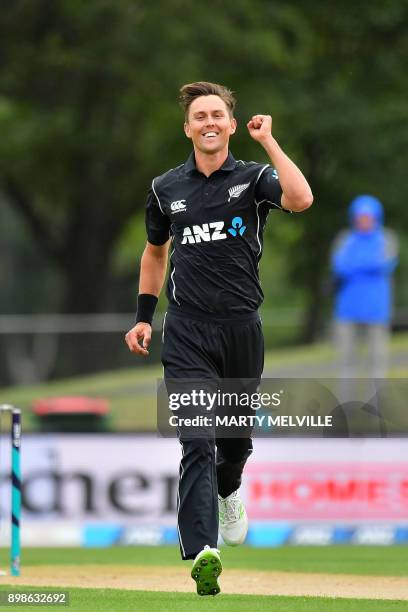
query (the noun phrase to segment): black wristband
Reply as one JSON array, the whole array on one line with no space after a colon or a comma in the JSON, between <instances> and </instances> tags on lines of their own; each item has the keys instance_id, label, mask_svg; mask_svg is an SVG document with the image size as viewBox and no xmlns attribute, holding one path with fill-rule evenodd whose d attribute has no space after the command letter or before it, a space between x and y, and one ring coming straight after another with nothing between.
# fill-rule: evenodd
<instances>
[{"instance_id":1,"label":"black wristband","mask_svg":"<svg viewBox=\"0 0 408 612\"><path fill-rule=\"evenodd\" d=\"M151 325L153 318L158 299L157 297L151 294L139 294L137 300L137 304L136 323L141 322L145 322Z\"/></svg>"}]
</instances>

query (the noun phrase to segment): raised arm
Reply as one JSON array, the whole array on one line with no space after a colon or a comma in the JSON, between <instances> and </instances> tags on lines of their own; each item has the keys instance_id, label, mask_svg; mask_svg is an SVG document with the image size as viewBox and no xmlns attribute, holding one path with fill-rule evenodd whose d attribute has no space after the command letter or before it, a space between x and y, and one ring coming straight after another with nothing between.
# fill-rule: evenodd
<instances>
[{"instance_id":1,"label":"raised arm","mask_svg":"<svg viewBox=\"0 0 408 612\"><path fill-rule=\"evenodd\" d=\"M247 125L248 130L252 138L263 146L278 174L280 184L282 189L281 206L286 209L295 212L300 212L310 207L313 202L313 195L310 187L308 183L300 170L282 150L272 134L272 117L269 115L254 115Z\"/></svg>"}]
</instances>

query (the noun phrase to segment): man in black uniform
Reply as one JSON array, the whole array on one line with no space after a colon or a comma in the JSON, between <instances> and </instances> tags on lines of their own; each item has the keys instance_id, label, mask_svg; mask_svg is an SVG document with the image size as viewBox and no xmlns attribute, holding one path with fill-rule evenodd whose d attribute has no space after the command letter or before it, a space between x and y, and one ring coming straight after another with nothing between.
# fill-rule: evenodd
<instances>
[{"instance_id":1,"label":"man in black uniform","mask_svg":"<svg viewBox=\"0 0 408 612\"><path fill-rule=\"evenodd\" d=\"M260 379L263 368L264 345L258 309L264 299L259 281L258 264L262 253L263 231L270 210L303 211L313 203L312 192L302 173L281 149L272 135L272 118L268 115L254 115L247 124L249 135L263 146L273 165L235 160L229 150L229 140L237 125L233 115L235 101L231 91L218 84L198 82L182 86L180 100L185 113L184 133L192 140L193 151L185 163L154 179L148 195L146 210L147 245L142 256L136 326L125 336L130 351L146 356L151 338L151 324L158 297L164 282L170 245L170 272L167 287L169 306L164 320L162 361L166 380L243 378ZM244 465L252 450L251 437L212 439L208 437L187 436L181 433L179 437L182 448L178 497L178 530L182 559L194 559L192 573L199 595L216 594L220 591L217 578L222 569L219 553L216 548L219 527L226 544L237 545L245 539L248 523L239 492Z\"/></svg>"}]
</instances>

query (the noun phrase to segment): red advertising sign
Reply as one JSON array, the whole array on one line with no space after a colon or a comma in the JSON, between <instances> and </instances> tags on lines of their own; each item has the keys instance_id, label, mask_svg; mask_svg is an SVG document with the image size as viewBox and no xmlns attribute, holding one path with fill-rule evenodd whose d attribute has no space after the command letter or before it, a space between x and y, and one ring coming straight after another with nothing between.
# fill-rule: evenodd
<instances>
[{"instance_id":1,"label":"red advertising sign","mask_svg":"<svg viewBox=\"0 0 408 612\"><path fill-rule=\"evenodd\" d=\"M245 471L247 510L252 519L290 520L297 519L340 519L344 520L369 519L408 519L408 462L390 462L392 463L339 461L327 462L265 462L248 464Z\"/></svg>"}]
</instances>

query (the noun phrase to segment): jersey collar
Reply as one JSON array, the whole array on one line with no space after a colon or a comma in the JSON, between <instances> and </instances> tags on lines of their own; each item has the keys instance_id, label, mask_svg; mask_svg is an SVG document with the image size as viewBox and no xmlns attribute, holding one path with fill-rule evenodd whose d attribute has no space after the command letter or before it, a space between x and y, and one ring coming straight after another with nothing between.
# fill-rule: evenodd
<instances>
[{"instance_id":1,"label":"jersey collar","mask_svg":"<svg viewBox=\"0 0 408 612\"><path fill-rule=\"evenodd\" d=\"M218 170L225 171L233 171L236 167L236 161L231 152L229 150L228 156L223 164ZM184 170L187 174L197 170L195 160L194 150L188 158L184 164Z\"/></svg>"}]
</instances>

